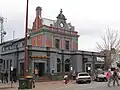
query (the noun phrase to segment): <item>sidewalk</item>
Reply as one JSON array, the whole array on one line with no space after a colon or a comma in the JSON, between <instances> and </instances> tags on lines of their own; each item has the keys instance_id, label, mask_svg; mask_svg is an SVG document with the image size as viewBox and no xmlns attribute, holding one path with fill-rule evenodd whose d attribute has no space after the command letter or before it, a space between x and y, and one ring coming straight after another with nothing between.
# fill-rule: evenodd
<instances>
[{"instance_id":1,"label":"sidewalk","mask_svg":"<svg viewBox=\"0 0 120 90\"><path fill-rule=\"evenodd\" d=\"M75 81L71 81L66 85L62 82L64 81L51 81L49 82L36 82L35 84L35 88L31 89L34 90L52 90L56 89L61 88L63 87L64 89L64 87L72 85L74 82ZM5 84L1 84L0 82L0 90L9 90L7 89L12 90L18 90L18 88L19 84L18 86L19 83L13 83L12 87L13 85L13 88L11 88L11 83Z\"/></svg>"}]
</instances>

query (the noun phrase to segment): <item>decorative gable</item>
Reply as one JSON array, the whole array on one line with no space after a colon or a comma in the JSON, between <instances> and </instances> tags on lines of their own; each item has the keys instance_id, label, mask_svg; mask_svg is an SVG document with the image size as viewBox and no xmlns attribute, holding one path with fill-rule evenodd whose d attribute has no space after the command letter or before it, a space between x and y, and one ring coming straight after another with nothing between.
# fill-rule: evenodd
<instances>
[{"instance_id":1,"label":"decorative gable","mask_svg":"<svg viewBox=\"0 0 120 90\"><path fill-rule=\"evenodd\" d=\"M71 23L66 23L66 19L67 20L65 16L64 16L62 12L63 12L61 8L59 15L57 16L57 20L54 24L54 27L58 28L62 28L62 29L74 31L74 26L71 25Z\"/></svg>"}]
</instances>

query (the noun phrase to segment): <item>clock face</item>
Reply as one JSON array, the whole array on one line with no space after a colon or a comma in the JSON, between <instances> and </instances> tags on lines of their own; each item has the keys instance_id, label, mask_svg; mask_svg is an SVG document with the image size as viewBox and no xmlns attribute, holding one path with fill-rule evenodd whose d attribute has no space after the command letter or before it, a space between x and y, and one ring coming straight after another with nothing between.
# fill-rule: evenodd
<instances>
[{"instance_id":1,"label":"clock face","mask_svg":"<svg viewBox=\"0 0 120 90\"><path fill-rule=\"evenodd\" d=\"M62 23L60 23L60 27L62 27L63 29L64 25L63 23Z\"/></svg>"}]
</instances>

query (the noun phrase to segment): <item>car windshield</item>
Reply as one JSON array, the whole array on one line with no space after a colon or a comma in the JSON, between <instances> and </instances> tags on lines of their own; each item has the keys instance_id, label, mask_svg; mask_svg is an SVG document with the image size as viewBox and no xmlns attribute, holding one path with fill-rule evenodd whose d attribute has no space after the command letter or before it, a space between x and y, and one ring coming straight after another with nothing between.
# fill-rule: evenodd
<instances>
[{"instance_id":1,"label":"car windshield","mask_svg":"<svg viewBox=\"0 0 120 90\"><path fill-rule=\"evenodd\" d=\"M104 71L100 71L102 70L98 71L98 74L104 74Z\"/></svg>"},{"instance_id":2,"label":"car windshield","mask_svg":"<svg viewBox=\"0 0 120 90\"><path fill-rule=\"evenodd\" d=\"M78 75L80 76L90 76L86 73L82 73L80 74Z\"/></svg>"}]
</instances>

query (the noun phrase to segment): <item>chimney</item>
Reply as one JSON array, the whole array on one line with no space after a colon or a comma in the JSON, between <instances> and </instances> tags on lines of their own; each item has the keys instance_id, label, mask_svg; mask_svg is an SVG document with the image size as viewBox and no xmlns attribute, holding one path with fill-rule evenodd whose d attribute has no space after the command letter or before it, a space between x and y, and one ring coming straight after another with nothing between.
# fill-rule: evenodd
<instances>
[{"instance_id":1,"label":"chimney","mask_svg":"<svg viewBox=\"0 0 120 90\"><path fill-rule=\"evenodd\" d=\"M36 18L38 15L41 19L41 14L42 8L38 6L36 9Z\"/></svg>"}]
</instances>

